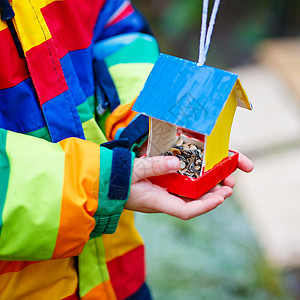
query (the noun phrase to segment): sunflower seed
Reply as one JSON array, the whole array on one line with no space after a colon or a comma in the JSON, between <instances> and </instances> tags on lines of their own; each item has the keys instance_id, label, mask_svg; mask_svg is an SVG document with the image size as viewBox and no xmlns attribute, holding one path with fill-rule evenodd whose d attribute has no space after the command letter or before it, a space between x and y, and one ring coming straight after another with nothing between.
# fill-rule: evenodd
<instances>
[{"instance_id":1,"label":"sunflower seed","mask_svg":"<svg viewBox=\"0 0 300 300\"><path fill-rule=\"evenodd\" d=\"M175 146L165 153L162 155L169 156L175 156L179 158L180 160L180 170L176 173L194 178L198 178L200 175L202 166L204 149L201 149L196 145L189 143L185 143L180 139L179 138Z\"/></svg>"}]
</instances>

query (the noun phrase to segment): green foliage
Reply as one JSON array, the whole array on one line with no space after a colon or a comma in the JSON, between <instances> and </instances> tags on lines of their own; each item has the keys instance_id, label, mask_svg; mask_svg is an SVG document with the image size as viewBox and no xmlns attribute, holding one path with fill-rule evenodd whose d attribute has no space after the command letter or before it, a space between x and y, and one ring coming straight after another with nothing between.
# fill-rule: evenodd
<instances>
[{"instance_id":1,"label":"green foliage","mask_svg":"<svg viewBox=\"0 0 300 300\"><path fill-rule=\"evenodd\" d=\"M195 26L199 26L200 31L200 26L202 5L201 1L194 0L184 1L179 0L175 0L169 5L169 9L165 11L162 17L161 27L163 31L167 32L174 38L180 38L180 36L186 33L191 28Z\"/></svg>"},{"instance_id":2,"label":"green foliage","mask_svg":"<svg viewBox=\"0 0 300 300\"><path fill-rule=\"evenodd\" d=\"M258 0L227 0L221 2L216 22L211 45L208 55L207 64L223 68L227 68L236 65L246 63L253 60L253 56L256 48L264 39L272 37L300 35L300 0L266 0L262 1ZM160 44L162 51L191 60L197 60L201 22L202 4L202 0L172 0L156 1L136 0L136 5L144 12L153 28L155 34ZM210 11L214 2L210 1Z\"/></svg>"},{"instance_id":3,"label":"green foliage","mask_svg":"<svg viewBox=\"0 0 300 300\"><path fill-rule=\"evenodd\" d=\"M222 206L212 212L187 222L160 215L138 215L137 224L147 245L148 269L148 279L156 300L207 299L229 300L236 299L263 300L268 299L277 300L292 299L283 288L282 279L265 261L256 240L255 235L246 218L235 203L233 198L227 200Z\"/></svg>"}]
</instances>

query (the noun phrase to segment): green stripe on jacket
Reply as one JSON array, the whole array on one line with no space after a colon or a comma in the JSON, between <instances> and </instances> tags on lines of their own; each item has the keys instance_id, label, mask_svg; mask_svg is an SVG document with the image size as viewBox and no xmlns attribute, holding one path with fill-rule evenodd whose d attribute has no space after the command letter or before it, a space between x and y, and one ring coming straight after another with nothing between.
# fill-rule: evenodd
<instances>
[{"instance_id":1,"label":"green stripe on jacket","mask_svg":"<svg viewBox=\"0 0 300 300\"><path fill-rule=\"evenodd\" d=\"M55 247L58 231L60 219L61 202L64 177L64 160L65 154L60 145L61 144L54 144L32 137L8 131L7 135L6 146L10 167L10 177L6 197L6 201L3 210L3 225L0 240L1 245L0 252L0 259L9 260L43 260L51 258Z\"/></svg>"},{"instance_id":2,"label":"green stripe on jacket","mask_svg":"<svg viewBox=\"0 0 300 300\"><path fill-rule=\"evenodd\" d=\"M2 214L7 192L9 177L10 169L9 162L6 151L6 147L7 131L3 129L0 129L0 235L1 233L3 221L2 218Z\"/></svg>"}]
</instances>

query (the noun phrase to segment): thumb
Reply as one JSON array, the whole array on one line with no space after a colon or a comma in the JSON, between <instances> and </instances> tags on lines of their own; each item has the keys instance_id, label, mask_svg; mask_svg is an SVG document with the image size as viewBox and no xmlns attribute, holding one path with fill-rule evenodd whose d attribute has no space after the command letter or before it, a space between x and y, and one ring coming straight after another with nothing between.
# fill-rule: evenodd
<instances>
[{"instance_id":1,"label":"thumb","mask_svg":"<svg viewBox=\"0 0 300 300\"><path fill-rule=\"evenodd\" d=\"M134 183L145 178L155 176L167 174L176 171L180 169L180 162L178 158L173 156L156 156L149 158L138 158L134 160L132 175L132 183Z\"/></svg>"}]
</instances>

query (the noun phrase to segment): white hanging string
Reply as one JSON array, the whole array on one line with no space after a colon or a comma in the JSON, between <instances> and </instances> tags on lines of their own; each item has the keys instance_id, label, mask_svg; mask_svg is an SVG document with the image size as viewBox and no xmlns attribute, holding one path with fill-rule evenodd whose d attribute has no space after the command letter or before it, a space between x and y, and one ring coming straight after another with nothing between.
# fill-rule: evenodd
<instances>
[{"instance_id":1,"label":"white hanging string","mask_svg":"<svg viewBox=\"0 0 300 300\"><path fill-rule=\"evenodd\" d=\"M202 19L201 30L199 48L199 54L198 65L203 65L205 61L204 55L204 51L206 35L207 20L208 8L208 0L203 0L203 4Z\"/></svg>"},{"instance_id":2,"label":"white hanging string","mask_svg":"<svg viewBox=\"0 0 300 300\"><path fill-rule=\"evenodd\" d=\"M206 30L207 26L208 5L209 1L210 0L203 0L202 22L201 27L201 31L199 47L199 53L198 66L203 66L206 60L207 53L210 45L211 39L216 18L220 2L220 0L215 0L213 8L210 19L209 24L208 30Z\"/></svg>"}]
</instances>

